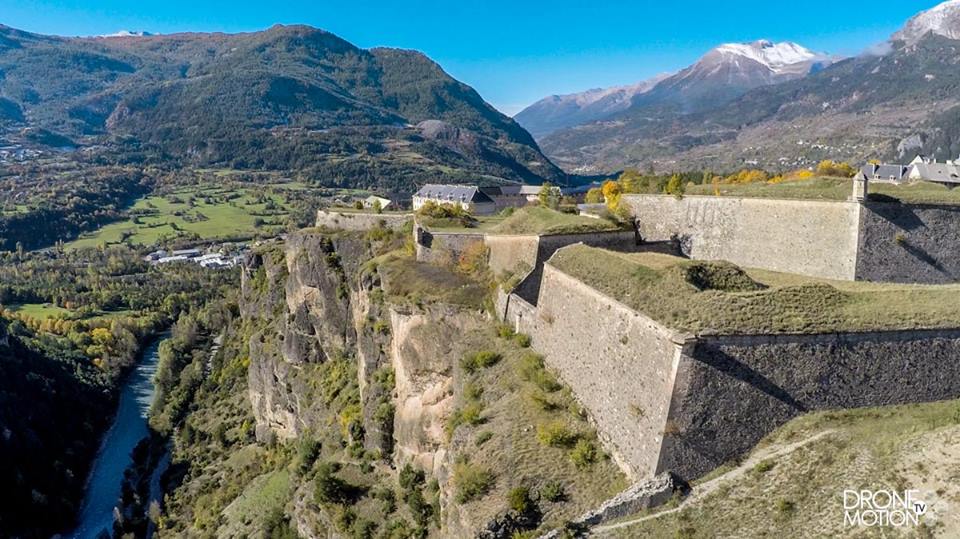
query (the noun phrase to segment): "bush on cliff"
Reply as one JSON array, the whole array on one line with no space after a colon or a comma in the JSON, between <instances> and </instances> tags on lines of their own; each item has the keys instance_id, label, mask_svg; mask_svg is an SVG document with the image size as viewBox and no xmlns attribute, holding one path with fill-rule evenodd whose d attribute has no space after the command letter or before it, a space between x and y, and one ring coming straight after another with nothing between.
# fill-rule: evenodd
<instances>
[{"instance_id":1,"label":"bush on cliff","mask_svg":"<svg viewBox=\"0 0 960 539\"><path fill-rule=\"evenodd\" d=\"M467 372L471 374L479 370L490 367L499 362L501 358L500 354L487 350L469 354L462 359L461 364L462 368Z\"/></svg>"},{"instance_id":2,"label":"bush on cliff","mask_svg":"<svg viewBox=\"0 0 960 539\"><path fill-rule=\"evenodd\" d=\"M453 476L453 480L455 487L455 499L457 503L466 503L480 498L487 494L492 488L495 482L495 477L493 473L488 470L482 468L471 464L466 460L461 460L454 465Z\"/></svg>"},{"instance_id":3,"label":"bush on cliff","mask_svg":"<svg viewBox=\"0 0 960 539\"><path fill-rule=\"evenodd\" d=\"M570 430L563 422L557 421L538 425L537 430L537 436L539 441L543 444L552 447L570 448L575 444L579 438L578 434Z\"/></svg>"}]
</instances>

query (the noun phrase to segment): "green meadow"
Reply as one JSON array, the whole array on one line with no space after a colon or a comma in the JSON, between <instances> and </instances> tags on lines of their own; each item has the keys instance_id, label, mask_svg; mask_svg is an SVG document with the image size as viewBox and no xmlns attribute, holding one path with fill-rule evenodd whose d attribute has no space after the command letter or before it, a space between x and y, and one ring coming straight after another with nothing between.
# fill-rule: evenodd
<instances>
[{"instance_id":1,"label":"green meadow","mask_svg":"<svg viewBox=\"0 0 960 539\"><path fill-rule=\"evenodd\" d=\"M194 187L182 189L166 194L141 198L130 209L128 219L107 225L66 245L66 249L73 249L123 243L130 245L149 246L168 240L180 238L213 239L244 238L279 233L285 224L289 209L288 202L278 189L265 185L253 187L232 188L214 187ZM283 184L282 189L304 189L300 185Z\"/></svg>"}]
</instances>

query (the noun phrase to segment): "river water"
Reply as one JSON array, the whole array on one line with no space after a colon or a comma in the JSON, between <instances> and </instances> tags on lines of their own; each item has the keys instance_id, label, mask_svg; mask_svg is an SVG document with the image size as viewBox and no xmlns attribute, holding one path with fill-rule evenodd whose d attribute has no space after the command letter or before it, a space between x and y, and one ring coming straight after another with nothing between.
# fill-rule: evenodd
<instances>
[{"instance_id":1,"label":"river water","mask_svg":"<svg viewBox=\"0 0 960 539\"><path fill-rule=\"evenodd\" d=\"M158 348L163 339L159 338L151 342L142 352L138 364L126 379L120 395L118 408L113 424L105 436L89 477L80 515L78 528L67 536L73 539L94 539L104 531L111 533L113 521L113 510L119 499L124 472L132 463L131 453L138 442L148 434L147 419L149 410L155 391L153 379L156 372L159 357Z\"/></svg>"}]
</instances>

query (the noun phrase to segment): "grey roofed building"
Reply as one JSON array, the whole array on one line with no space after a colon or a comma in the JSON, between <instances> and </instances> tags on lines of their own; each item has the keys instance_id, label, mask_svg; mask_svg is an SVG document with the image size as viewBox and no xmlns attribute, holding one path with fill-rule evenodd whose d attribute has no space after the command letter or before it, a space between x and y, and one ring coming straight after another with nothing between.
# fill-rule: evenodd
<instances>
[{"instance_id":1,"label":"grey roofed building","mask_svg":"<svg viewBox=\"0 0 960 539\"><path fill-rule=\"evenodd\" d=\"M912 169L909 175L911 179L921 180L939 183L960 184L960 168L952 162L943 163L931 162L924 162L912 165Z\"/></svg>"},{"instance_id":2,"label":"grey roofed building","mask_svg":"<svg viewBox=\"0 0 960 539\"><path fill-rule=\"evenodd\" d=\"M426 184L414 196L426 199L449 202L472 203L493 203L493 200L477 186L467 185L452 185Z\"/></svg>"},{"instance_id":3,"label":"grey roofed building","mask_svg":"<svg viewBox=\"0 0 960 539\"><path fill-rule=\"evenodd\" d=\"M874 181L887 181L898 182L907 181L911 170L912 165L886 164L867 164L862 167L861 171L867 179Z\"/></svg>"},{"instance_id":4,"label":"grey roofed building","mask_svg":"<svg viewBox=\"0 0 960 539\"><path fill-rule=\"evenodd\" d=\"M486 215L495 213L497 206L494 200L487 194L481 191L477 186L469 185L450 185L426 184L413 195L413 208L416 212L428 202L433 202L439 204L452 204L457 205L470 212L477 215Z\"/></svg>"}]
</instances>

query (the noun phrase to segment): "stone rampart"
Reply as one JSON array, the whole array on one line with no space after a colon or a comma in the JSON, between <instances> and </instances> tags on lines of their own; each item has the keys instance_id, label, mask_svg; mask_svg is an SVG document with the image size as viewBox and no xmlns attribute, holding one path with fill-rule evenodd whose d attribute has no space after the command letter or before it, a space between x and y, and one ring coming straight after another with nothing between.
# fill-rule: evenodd
<instances>
[{"instance_id":1,"label":"stone rampart","mask_svg":"<svg viewBox=\"0 0 960 539\"><path fill-rule=\"evenodd\" d=\"M668 432L657 470L672 470L686 477L697 477L750 449L768 433L796 416L809 411L880 406L941 400L960 397L960 330L923 330L805 335L700 336L683 356L677 374L668 422Z\"/></svg>"},{"instance_id":2,"label":"stone rampart","mask_svg":"<svg viewBox=\"0 0 960 539\"><path fill-rule=\"evenodd\" d=\"M947 283L960 281L960 206L902 204L866 202L861 213L859 246L856 268L856 278L860 280L917 283Z\"/></svg>"},{"instance_id":3,"label":"stone rampart","mask_svg":"<svg viewBox=\"0 0 960 539\"><path fill-rule=\"evenodd\" d=\"M395 230L401 229L408 223L413 220L413 215L409 213L384 213L380 214L359 212L341 211L330 209L322 209L317 211L316 226L353 231L363 231L378 227L382 227Z\"/></svg>"},{"instance_id":4,"label":"stone rampart","mask_svg":"<svg viewBox=\"0 0 960 539\"><path fill-rule=\"evenodd\" d=\"M746 452L771 431L800 414L811 411L926 402L960 397L960 329L758 336L688 335L674 331L545 263L536 305L515 294L500 297L497 303L504 320L531 337L534 348L545 356L546 363L570 388L596 424L601 441L624 472L637 481L671 470L689 481Z\"/></svg>"},{"instance_id":5,"label":"stone rampart","mask_svg":"<svg viewBox=\"0 0 960 539\"><path fill-rule=\"evenodd\" d=\"M636 216L640 235L644 241L659 241L676 240L682 252L691 258L706 260L726 260L739 265L834 279L853 280L855 276L860 205L852 202L795 200L704 196L624 195L623 199Z\"/></svg>"},{"instance_id":6,"label":"stone rampart","mask_svg":"<svg viewBox=\"0 0 960 539\"><path fill-rule=\"evenodd\" d=\"M532 337L536 350L544 355L547 363L571 389L595 422L601 439L620 467L634 480L655 476L676 366L680 356L679 342L685 341L683 337L546 264L543 271L539 302L536 307L513 294L507 308L507 321Z\"/></svg>"}]
</instances>

